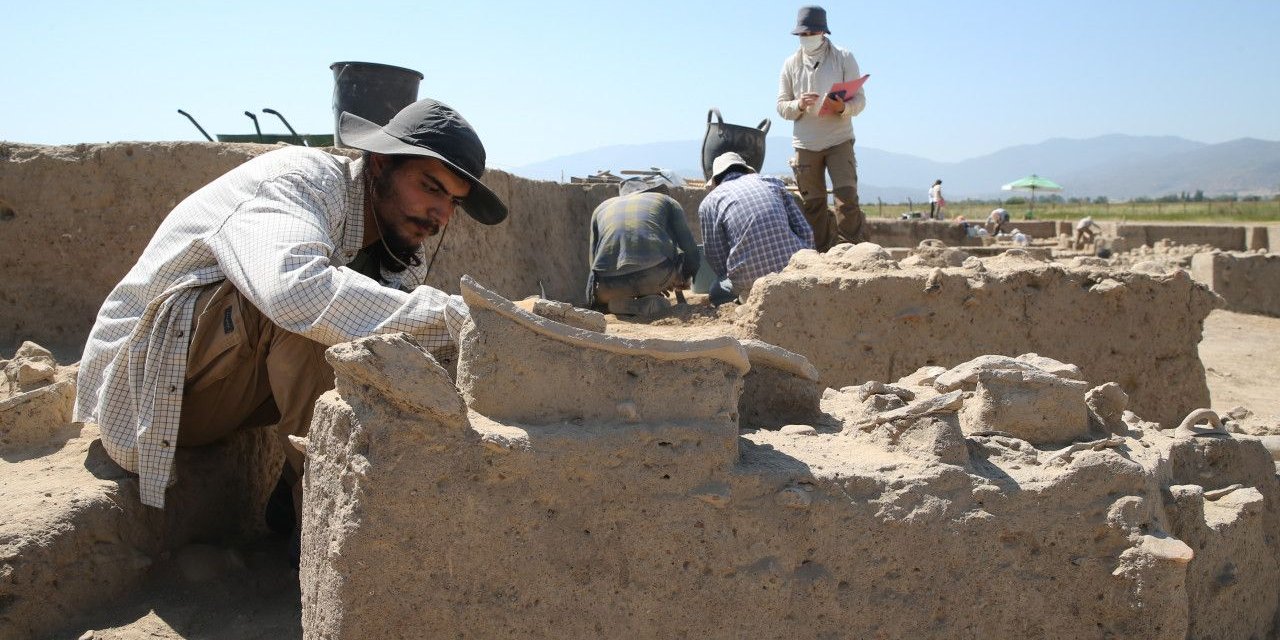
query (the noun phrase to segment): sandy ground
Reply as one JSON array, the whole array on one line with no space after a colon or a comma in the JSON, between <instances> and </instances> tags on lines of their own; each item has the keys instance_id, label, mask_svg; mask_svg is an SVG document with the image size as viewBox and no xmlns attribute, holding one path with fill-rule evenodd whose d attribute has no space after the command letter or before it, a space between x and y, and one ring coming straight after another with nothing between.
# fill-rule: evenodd
<instances>
[{"instance_id":1,"label":"sandy ground","mask_svg":"<svg viewBox=\"0 0 1280 640\"><path fill-rule=\"evenodd\" d=\"M296 575L285 561L285 541L275 538L234 550L194 544L157 564L144 589L128 600L72 626L53 638L131 640L207 639L212 640L301 639L299 592ZM1242 404L1255 413L1248 421L1254 426L1280 432L1280 319L1218 310L1208 317L1199 353L1206 367L1214 410L1225 411ZM734 333L728 322L736 305L726 305L717 310L701 305L696 297L692 306L675 308L663 316L646 321L626 322L610 316L610 332L633 337L677 336L688 339Z\"/></svg>"},{"instance_id":2,"label":"sandy ground","mask_svg":"<svg viewBox=\"0 0 1280 640\"><path fill-rule=\"evenodd\" d=\"M1246 423L1267 427L1275 433L1280 433L1280 318L1216 310L1207 318L1199 353L1206 369L1207 382L1210 389L1213 409L1223 412L1242 405L1255 413Z\"/></svg>"}]
</instances>

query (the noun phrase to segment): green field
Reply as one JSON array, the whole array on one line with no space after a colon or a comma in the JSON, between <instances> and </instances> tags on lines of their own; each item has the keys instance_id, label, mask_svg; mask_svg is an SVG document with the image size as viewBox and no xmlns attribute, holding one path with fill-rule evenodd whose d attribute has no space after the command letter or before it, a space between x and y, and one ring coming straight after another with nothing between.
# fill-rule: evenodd
<instances>
[{"instance_id":1,"label":"green field","mask_svg":"<svg viewBox=\"0 0 1280 640\"><path fill-rule=\"evenodd\" d=\"M1034 218L1048 220L1077 220L1088 215L1099 221L1218 223L1280 223L1280 198L1251 201L1208 201L1095 203L1075 202L1035 202ZM1025 219L1029 207L1023 200L1008 200L1003 203L992 201L970 201L948 202L945 211L949 220L961 215L969 221L983 222L992 209L1003 206L1015 221ZM892 203L863 202L864 212L871 217L897 218L909 209L907 203ZM928 214L928 201L921 203L913 203L914 210Z\"/></svg>"}]
</instances>

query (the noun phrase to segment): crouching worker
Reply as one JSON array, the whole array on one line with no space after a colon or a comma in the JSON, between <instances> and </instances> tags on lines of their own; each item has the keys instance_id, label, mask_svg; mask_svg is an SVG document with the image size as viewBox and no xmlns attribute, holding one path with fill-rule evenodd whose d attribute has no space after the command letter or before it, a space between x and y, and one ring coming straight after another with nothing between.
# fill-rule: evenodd
<instances>
[{"instance_id":1,"label":"crouching worker","mask_svg":"<svg viewBox=\"0 0 1280 640\"><path fill-rule=\"evenodd\" d=\"M814 249L814 233L795 199L778 178L756 174L739 154L730 152L717 157L713 163L711 182L713 189L700 204L699 215L707 261L718 278L712 287L710 299L716 305L736 299L744 302L756 279L767 274L780 272L800 249Z\"/></svg>"},{"instance_id":2,"label":"crouching worker","mask_svg":"<svg viewBox=\"0 0 1280 640\"><path fill-rule=\"evenodd\" d=\"M700 253L688 226L682 206L667 194L665 184L652 184L641 178L631 178L620 183L618 196L602 202L594 211L591 220L589 255L591 267L586 293L588 307L606 307L611 314L652 316L670 307L665 292L687 289L700 264Z\"/></svg>"},{"instance_id":3,"label":"crouching worker","mask_svg":"<svg viewBox=\"0 0 1280 640\"><path fill-rule=\"evenodd\" d=\"M1087 216L1077 222L1075 226L1075 233L1073 241L1075 250L1083 250L1086 245L1094 243L1096 232L1101 230L1100 226L1095 223L1091 216Z\"/></svg>"},{"instance_id":4,"label":"crouching worker","mask_svg":"<svg viewBox=\"0 0 1280 640\"><path fill-rule=\"evenodd\" d=\"M287 436L307 434L316 398L334 386L334 373L323 357L327 346L384 332L406 332L430 350L452 350L469 311L461 299L422 284L430 266L424 263L423 243L444 229L459 206L483 224L498 224L508 215L504 203L478 180L485 170L485 151L473 128L453 109L431 99L404 107L385 127L344 112L339 125L344 144L367 152L357 161L306 147L288 147L253 158L190 195L168 214L137 262L102 305L88 339L80 367L75 420L100 424L104 449L120 466L138 475L142 504L163 508L166 490L183 470L174 468L175 447L207 445L242 429L273 424L289 459L281 480L286 512L292 494L295 519L300 510L302 454L288 444Z\"/></svg>"}]
</instances>

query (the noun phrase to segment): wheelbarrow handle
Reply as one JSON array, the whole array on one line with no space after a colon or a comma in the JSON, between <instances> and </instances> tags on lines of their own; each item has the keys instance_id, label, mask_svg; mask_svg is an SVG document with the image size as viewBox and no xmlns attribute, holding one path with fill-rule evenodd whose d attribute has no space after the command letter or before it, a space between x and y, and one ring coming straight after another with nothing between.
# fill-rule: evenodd
<instances>
[{"instance_id":1,"label":"wheelbarrow handle","mask_svg":"<svg viewBox=\"0 0 1280 640\"><path fill-rule=\"evenodd\" d=\"M293 136L297 139L299 143L305 146L309 146L306 140L299 135L291 126L281 113L271 108L264 108L263 112L277 116L284 124Z\"/></svg>"},{"instance_id":2,"label":"wheelbarrow handle","mask_svg":"<svg viewBox=\"0 0 1280 640\"><path fill-rule=\"evenodd\" d=\"M208 141L212 142L213 138L206 132L190 114L181 109L178 109L177 112L185 117L191 121L191 122L200 132L206 139Z\"/></svg>"},{"instance_id":3,"label":"wheelbarrow handle","mask_svg":"<svg viewBox=\"0 0 1280 640\"><path fill-rule=\"evenodd\" d=\"M252 120L254 125L256 134L258 139L258 142L262 142L262 136L261 131L258 120L255 114L250 111L245 110L244 114Z\"/></svg>"}]
</instances>

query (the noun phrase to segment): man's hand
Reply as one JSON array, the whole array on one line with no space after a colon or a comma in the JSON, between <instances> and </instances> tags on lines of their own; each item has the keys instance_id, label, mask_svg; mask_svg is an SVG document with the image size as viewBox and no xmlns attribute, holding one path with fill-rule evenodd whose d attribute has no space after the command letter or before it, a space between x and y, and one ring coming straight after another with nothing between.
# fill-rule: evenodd
<instances>
[{"instance_id":1,"label":"man's hand","mask_svg":"<svg viewBox=\"0 0 1280 640\"><path fill-rule=\"evenodd\" d=\"M799 108L803 111L807 111L815 104L816 104L821 97L818 93L814 93L803 93L800 97L800 103Z\"/></svg>"},{"instance_id":2,"label":"man's hand","mask_svg":"<svg viewBox=\"0 0 1280 640\"><path fill-rule=\"evenodd\" d=\"M832 94L827 94L824 103L824 107L830 111L826 116L837 116L843 114L847 104L843 101L832 96Z\"/></svg>"}]
</instances>

